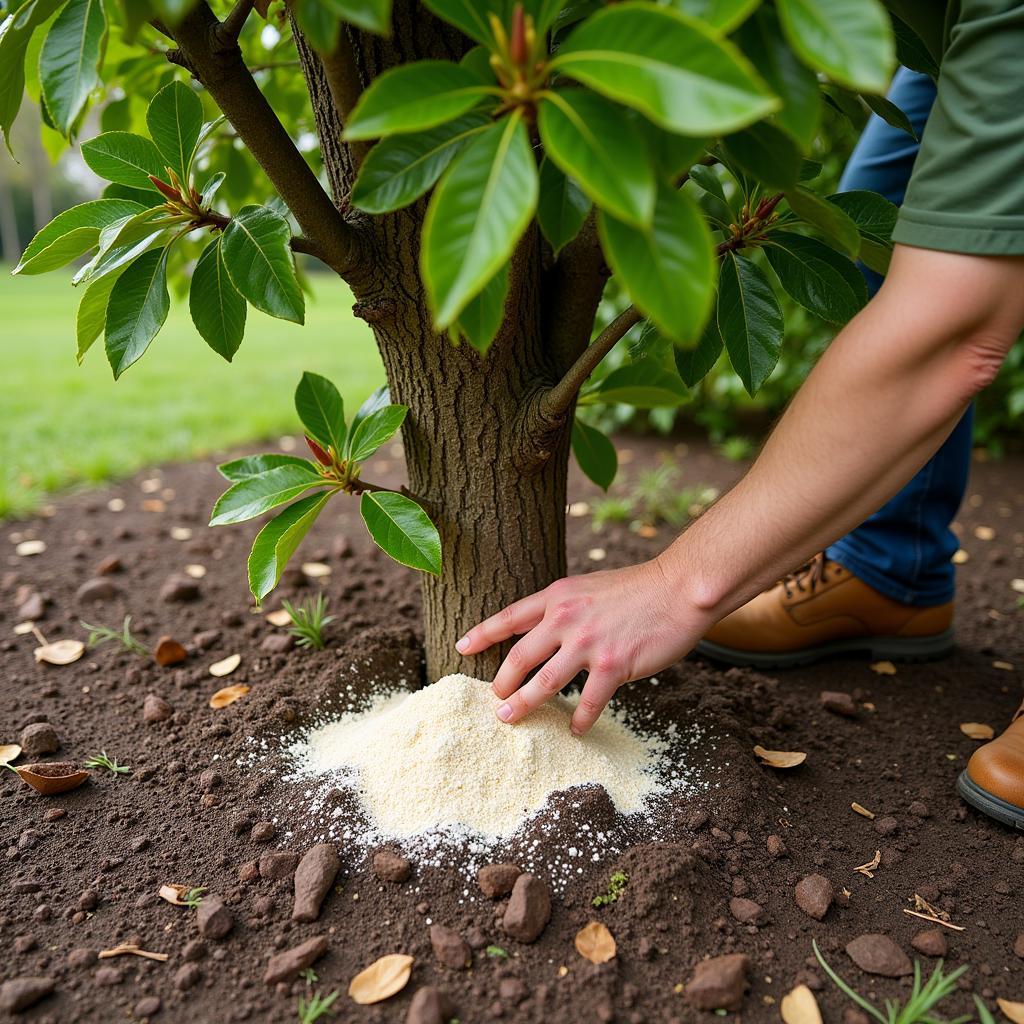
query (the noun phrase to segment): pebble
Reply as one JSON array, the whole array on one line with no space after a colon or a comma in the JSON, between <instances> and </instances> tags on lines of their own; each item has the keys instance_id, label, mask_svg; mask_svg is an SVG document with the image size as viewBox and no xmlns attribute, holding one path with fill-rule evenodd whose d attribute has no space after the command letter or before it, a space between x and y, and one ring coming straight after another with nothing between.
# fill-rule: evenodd
<instances>
[{"instance_id":1,"label":"pebble","mask_svg":"<svg viewBox=\"0 0 1024 1024\"><path fill-rule=\"evenodd\" d=\"M160 997L156 996L147 996L137 1001L133 1009L133 1016L137 1018L144 1019L154 1016L160 1012L162 1005Z\"/></svg>"},{"instance_id":2,"label":"pebble","mask_svg":"<svg viewBox=\"0 0 1024 1024\"><path fill-rule=\"evenodd\" d=\"M35 937L30 935L24 935L16 938L14 942L14 948L16 953L23 954L31 951L37 948L38 943Z\"/></svg>"},{"instance_id":3,"label":"pebble","mask_svg":"<svg viewBox=\"0 0 1024 1024\"><path fill-rule=\"evenodd\" d=\"M436 959L444 966L455 969L464 969L470 966L472 958L470 948L457 931L449 927L439 924L433 924L430 929L430 941Z\"/></svg>"},{"instance_id":4,"label":"pebble","mask_svg":"<svg viewBox=\"0 0 1024 1024\"><path fill-rule=\"evenodd\" d=\"M84 911L93 911L99 906L99 898L96 891L87 889L82 892L79 897L77 903L77 909Z\"/></svg>"},{"instance_id":5,"label":"pebble","mask_svg":"<svg viewBox=\"0 0 1024 1024\"><path fill-rule=\"evenodd\" d=\"M783 856L788 852L785 844L781 837L777 835L768 835L766 842L766 848L769 855L773 858L778 858Z\"/></svg>"},{"instance_id":6,"label":"pebble","mask_svg":"<svg viewBox=\"0 0 1024 1024\"><path fill-rule=\"evenodd\" d=\"M944 933L939 929L926 929L915 934L911 940L911 944L913 948L924 955L937 958L947 956L948 946Z\"/></svg>"},{"instance_id":7,"label":"pebble","mask_svg":"<svg viewBox=\"0 0 1024 1024\"><path fill-rule=\"evenodd\" d=\"M1013 949L1015 955L1024 961L1024 932L1020 932L1016 937Z\"/></svg>"},{"instance_id":8,"label":"pebble","mask_svg":"<svg viewBox=\"0 0 1024 1024\"><path fill-rule=\"evenodd\" d=\"M165 721L173 716L174 712L173 706L163 698L154 694L150 694L145 697L143 705L143 717L145 722L153 724Z\"/></svg>"},{"instance_id":9,"label":"pebble","mask_svg":"<svg viewBox=\"0 0 1024 1024\"><path fill-rule=\"evenodd\" d=\"M123 571L123 564L120 558L115 555L110 555L101 560L97 565L95 571L98 576L102 576Z\"/></svg>"},{"instance_id":10,"label":"pebble","mask_svg":"<svg viewBox=\"0 0 1024 1024\"><path fill-rule=\"evenodd\" d=\"M411 862L406 858L385 849L374 854L372 864L374 874L381 880L394 883L403 883L410 877L412 868Z\"/></svg>"},{"instance_id":11,"label":"pebble","mask_svg":"<svg viewBox=\"0 0 1024 1024\"><path fill-rule=\"evenodd\" d=\"M503 929L512 937L524 943L530 943L536 940L542 932L550 919L551 909L550 898L547 886L539 879L530 874L520 874L514 885L502 921Z\"/></svg>"},{"instance_id":12,"label":"pebble","mask_svg":"<svg viewBox=\"0 0 1024 1024\"><path fill-rule=\"evenodd\" d=\"M888 836L895 834L899 829L899 824L896 818L889 816L876 819L874 825L874 829L879 835Z\"/></svg>"},{"instance_id":13,"label":"pebble","mask_svg":"<svg viewBox=\"0 0 1024 1024\"><path fill-rule=\"evenodd\" d=\"M915 801L910 804L908 809L910 814L921 819L926 819L931 817L931 812L927 805L921 801Z\"/></svg>"},{"instance_id":14,"label":"pebble","mask_svg":"<svg viewBox=\"0 0 1024 1024\"><path fill-rule=\"evenodd\" d=\"M326 935L316 936L297 946L271 957L264 974L264 982L269 985L293 982L303 970L309 967L327 951L329 940Z\"/></svg>"},{"instance_id":15,"label":"pebble","mask_svg":"<svg viewBox=\"0 0 1024 1024\"><path fill-rule=\"evenodd\" d=\"M764 908L753 900L740 896L734 896L729 903L729 911L733 918L741 923L748 924L757 924L762 920L765 914Z\"/></svg>"},{"instance_id":16,"label":"pebble","mask_svg":"<svg viewBox=\"0 0 1024 1024\"><path fill-rule=\"evenodd\" d=\"M292 649L294 645L294 639L289 633L272 633L264 638L260 645L260 650L266 653L284 653Z\"/></svg>"},{"instance_id":17,"label":"pebble","mask_svg":"<svg viewBox=\"0 0 1024 1024\"><path fill-rule=\"evenodd\" d=\"M77 969L90 966L97 960L97 954L95 950L87 948L80 947L70 950L67 956L67 963L70 968Z\"/></svg>"},{"instance_id":18,"label":"pebble","mask_svg":"<svg viewBox=\"0 0 1024 1024\"><path fill-rule=\"evenodd\" d=\"M503 1003L517 1006L529 996L529 990L521 979L516 977L506 977L499 982L499 996Z\"/></svg>"},{"instance_id":19,"label":"pebble","mask_svg":"<svg viewBox=\"0 0 1024 1024\"><path fill-rule=\"evenodd\" d=\"M294 904L292 914L292 920L310 922L316 920L319 916L321 904L334 882L340 867L340 860L335 846L330 843L322 843L314 846L304 854L296 869L294 879Z\"/></svg>"},{"instance_id":20,"label":"pebble","mask_svg":"<svg viewBox=\"0 0 1024 1024\"><path fill-rule=\"evenodd\" d=\"M521 868L517 865L509 863L495 863L482 866L477 873L477 884L485 896L492 899L506 896L511 892L516 881L522 873Z\"/></svg>"},{"instance_id":21,"label":"pebble","mask_svg":"<svg viewBox=\"0 0 1024 1024\"><path fill-rule=\"evenodd\" d=\"M696 964L693 976L685 988L685 994L688 1002L697 1009L738 1011L742 1005L751 963L749 956L743 952L715 957Z\"/></svg>"},{"instance_id":22,"label":"pebble","mask_svg":"<svg viewBox=\"0 0 1024 1024\"><path fill-rule=\"evenodd\" d=\"M53 979L46 977L21 976L5 981L0 987L0 1010L11 1012L18 1012L29 1008L54 991L55 983Z\"/></svg>"},{"instance_id":23,"label":"pebble","mask_svg":"<svg viewBox=\"0 0 1024 1024\"><path fill-rule=\"evenodd\" d=\"M812 874L804 878L796 885L794 893L797 905L804 913L816 920L822 920L831 906L835 896L834 889L830 881L820 874Z\"/></svg>"},{"instance_id":24,"label":"pebble","mask_svg":"<svg viewBox=\"0 0 1024 1024\"><path fill-rule=\"evenodd\" d=\"M89 580L80 585L76 592L76 600L80 603L87 603L107 601L117 598L121 593L121 588L108 578L102 577Z\"/></svg>"},{"instance_id":25,"label":"pebble","mask_svg":"<svg viewBox=\"0 0 1024 1024\"><path fill-rule=\"evenodd\" d=\"M175 573L167 579L160 589L159 596L164 602L190 602L200 599L200 589L198 583L189 577Z\"/></svg>"},{"instance_id":26,"label":"pebble","mask_svg":"<svg viewBox=\"0 0 1024 1024\"><path fill-rule=\"evenodd\" d=\"M846 1007L843 1012L842 1020L842 1024L872 1024L871 1020L866 1013L859 1009L854 1007Z\"/></svg>"},{"instance_id":27,"label":"pebble","mask_svg":"<svg viewBox=\"0 0 1024 1024\"><path fill-rule=\"evenodd\" d=\"M38 591L32 591L24 597L15 614L16 621L34 620L40 620L44 615L46 601Z\"/></svg>"},{"instance_id":28,"label":"pebble","mask_svg":"<svg viewBox=\"0 0 1024 1024\"><path fill-rule=\"evenodd\" d=\"M99 986L104 987L110 987L118 985L123 981L123 974L119 969L109 966L104 966L97 969L94 976L95 983Z\"/></svg>"},{"instance_id":29,"label":"pebble","mask_svg":"<svg viewBox=\"0 0 1024 1024\"><path fill-rule=\"evenodd\" d=\"M209 939L221 939L229 933L234 925L234 919L231 912L220 898L216 896L203 896L196 913L196 920L197 926L202 936Z\"/></svg>"},{"instance_id":30,"label":"pebble","mask_svg":"<svg viewBox=\"0 0 1024 1024\"><path fill-rule=\"evenodd\" d=\"M856 965L866 972L886 977L896 978L911 974L913 969L909 959L903 950L888 937L880 934L862 934L846 945L846 952Z\"/></svg>"},{"instance_id":31,"label":"pebble","mask_svg":"<svg viewBox=\"0 0 1024 1024\"><path fill-rule=\"evenodd\" d=\"M224 780L222 775L214 769L207 769L199 774L199 783L200 789L204 792L208 792L223 785Z\"/></svg>"},{"instance_id":32,"label":"pebble","mask_svg":"<svg viewBox=\"0 0 1024 1024\"><path fill-rule=\"evenodd\" d=\"M174 976L174 986L181 991L186 991L192 988L201 980L203 975L200 967L196 963L187 962L178 969Z\"/></svg>"},{"instance_id":33,"label":"pebble","mask_svg":"<svg viewBox=\"0 0 1024 1024\"><path fill-rule=\"evenodd\" d=\"M183 645L168 635L162 635L157 641L153 651L153 657L155 662L162 667L177 665L186 660L187 652Z\"/></svg>"},{"instance_id":34,"label":"pebble","mask_svg":"<svg viewBox=\"0 0 1024 1024\"><path fill-rule=\"evenodd\" d=\"M192 643L195 648L200 651L206 650L213 647L219 640L221 636L221 631L217 629L211 629L197 633L193 638Z\"/></svg>"},{"instance_id":35,"label":"pebble","mask_svg":"<svg viewBox=\"0 0 1024 1024\"><path fill-rule=\"evenodd\" d=\"M259 843L263 843L271 841L274 837L276 833L276 827L273 822L267 821L261 821L252 826L250 837L252 841Z\"/></svg>"},{"instance_id":36,"label":"pebble","mask_svg":"<svg viewBox=\"0 0 1024 1024\"><path fill-rule=\"evenodd\" d=\"M447 1024L456 1014L456 1008L448 996L439 989L433 986L424 986L417 990L412 999L406 1017L406 1024Z\"/></svg>"},{"instance_id":37,"label":"pebble","mask_svg":"<svg viewBox=\"0 0 1024 1024\"><path fill-rule=\"evenodd\" d=\"M479 950L484 948L490 943L486 933L479 927L474 925L469 927L466 932L466 940L472 950Z\"/></svg>"},{"instance_id":38,"label":"pebble","mask_svg":"<svg viewBox=\"0 0 1024 1024\"><path fill-rule=\"evenodd\" d=\"M57 732L49 722L39 722L28 725L22 730L19 741L23 754L29 757L33 757L53 753L59 750L61 744Z\"/></svg>"},{"instance_id":39,"label":"pebble","mask_svg":"<svg viewBox=\"0 0 1024 1024\"><path fill-rule=\"evenodd\" d=\"M259 873L262 878L277 880L288 878L295 872L299 859L296 853L288 851L274 851L261 856L259 860Z\"/></svg>"},{"instance_id":40,"label":"pebble","mask_svg":"<svg viewBox=\"0 0 1024 1024\"><path fill-rule=\"evenodd\" d=\"M835 691L822 691L819 695L820 704L827 710L845 717L856 717L858 713L857 707L851 695L845 692Z\"/></svg>"},{"instance_id":41,"label":"pebble","mask_svg":"<svg viewBox=\"0 0 1024 1024\"><path fill-rule=\"evenodd\" d=\"M197 938L189 941L182 948L181 954L184 961L189 962L196 962L206 957L207 953L207 947L203 940Z\"/></svg>"}]
</instances>

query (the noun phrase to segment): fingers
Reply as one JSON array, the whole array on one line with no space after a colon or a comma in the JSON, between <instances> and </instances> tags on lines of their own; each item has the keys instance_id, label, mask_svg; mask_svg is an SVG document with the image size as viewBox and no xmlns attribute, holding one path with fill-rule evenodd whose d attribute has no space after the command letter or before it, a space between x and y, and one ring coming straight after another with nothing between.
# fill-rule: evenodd
<instances>
[{"instance_id":1,"label":"fingers","mask_svg":"<svg viewBox=\"0 0 1024 1024\"><path fill-rule=\"evenodd\" d=\"M530 671L553 655L561 645L560 639L550 631L546 631L542 625L534 628L519 640L510 650L499 669L492 684L492 690L499 698L506 699L519 688Z\"/></svg>"},{"instance_id":2,"label":"fingers","mask_svg":"<svg viewBox=\"0 0 1024 1024\"><path fill-rule=\"evenodd\" d=\"M558 692L564 686L583 668L583 662L580 656L562 648L524 685L511 694L506 701L495 710L499 719L508 724L514 724L539 707Z\"/></svg>"},{"instance_id":3,"label":"fingers","mask_svg":"<svg viewBox=\"0 0 1024 1024\"><path fill-rule=\"evenodd\" d=\"M469 630L464 637L457 642L456 649L463 655L477 654L495 644L514 635L526 633L540 622L543 617L546 601L543 591L529 596L508 606Z\"/></svg>"},{"instance_id":4,"label":"fingers","mask_svg":"<svg viewBox=\"0 0 1024 1024\"><path fill-rule=\"evenodd\" d=\"M571 729L574 734L581 736L586 734L593 726L615 693L622 680L612 676L591 672L582 691L579 702L571 720Z\"/></svg>"}]
</instances>

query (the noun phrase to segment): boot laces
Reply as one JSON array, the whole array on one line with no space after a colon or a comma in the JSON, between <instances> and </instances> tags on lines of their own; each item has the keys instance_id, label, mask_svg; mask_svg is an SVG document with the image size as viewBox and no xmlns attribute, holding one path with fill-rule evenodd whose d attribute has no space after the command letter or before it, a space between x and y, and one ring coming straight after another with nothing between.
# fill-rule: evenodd
<instances>
[{"instance_id":1,"label":"boot laces","mask_svg":"<svg viewBox=\"0 0 1024 1024\"><path fill-rule=\"evenodd\" d=\"M786 598L792 598L798 593L813 593L819 584L825 584L828 580L828 564L824 552L820 552L809 561L782 579Z\"/></svg>"}]
</instances>

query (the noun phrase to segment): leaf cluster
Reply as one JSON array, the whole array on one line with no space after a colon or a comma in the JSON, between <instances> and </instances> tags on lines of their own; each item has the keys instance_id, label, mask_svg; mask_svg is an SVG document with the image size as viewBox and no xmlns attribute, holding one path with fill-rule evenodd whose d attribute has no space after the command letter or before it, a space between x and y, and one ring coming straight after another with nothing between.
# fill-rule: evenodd
<instances>
[{"instance_id":1,"label":"leaf cluster","mask_svg":"<svg viewBox=\"0 0 1024 1024\"><path fill-rule=\"evenodd\" d=\"M132 634L130 627L132 616L126 614L120 631L103 625L92 625L80 619L80 626L88 631L87 646L93 648L111 642L118 643L123 651L143 656L149 656L149 649Z\"/></svg>"}]
</instances>

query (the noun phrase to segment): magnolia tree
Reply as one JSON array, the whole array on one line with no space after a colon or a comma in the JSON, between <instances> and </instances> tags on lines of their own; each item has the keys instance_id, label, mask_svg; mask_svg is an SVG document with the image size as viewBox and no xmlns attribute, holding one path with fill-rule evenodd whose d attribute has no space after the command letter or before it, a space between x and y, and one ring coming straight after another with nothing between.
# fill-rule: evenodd
<instances>
[{"instance_id":1,"label":"magnolia tree","mask_svg":"<svg viewBox=\"0 0 1024 1024\"><path fill-rule=\"evenodd\" d=\"M221 466L230 485L213 510L213 525L239 523L275 511L254 539L248 577L257 600L273 590L289 557L333 497L357 496L369 534L394 559L422 572L427 664L431 679L462 665L453 643L475 620L564 574L566 479L570 450L587 476L606 489L617 471L614 447L586 418L586 405L625 402L641 408L678 404L725 352L749 392L756 392L778 360L785 330L781 294L833 325L843 323L867 301L856 259L884 271L896 210L871 192L823 196L814 155L823 125L872 110L910 130L900 112L881 98L896 60L932 72L922 43L873 0L675 0L671 3L539 0L243 0L218 13L200 0L23 0L0 27L0 127L8 133L25 91L40 99L44 140L53 152L90 134L81 157L108 184L101 198L61 213L31 241L15 273L41 273L79 259L78 359L101 337L115 378L143 355L166 320L172 291L185 293L198 334L227 361L242 344L249 309L302 324L305 294L293 254L308 254L346 282L379 347L389 384L347 420L336 386L308 372L297 385L296 406L313 458L270 453ZM367 459L400 429L408 468L408 487L386 490L364 476ZM627 357L609 373L601 360L635 327ZM607 317L598 311L611 276L626 299ZM491 653L471 667L485 677L496 667Z\"/></svg>"}]
</instances>

